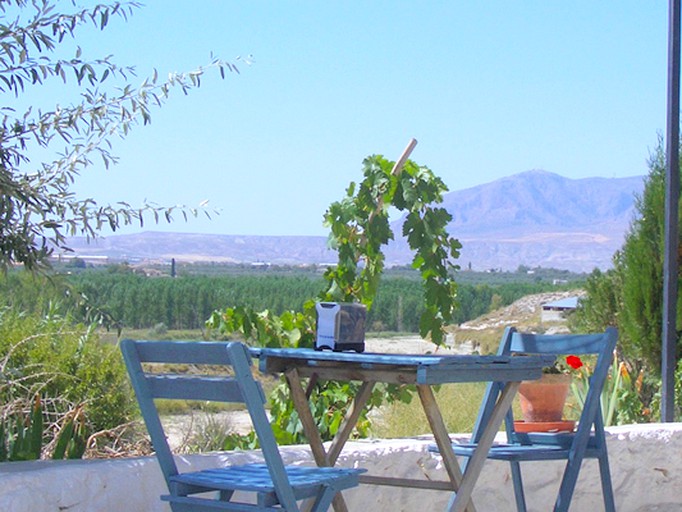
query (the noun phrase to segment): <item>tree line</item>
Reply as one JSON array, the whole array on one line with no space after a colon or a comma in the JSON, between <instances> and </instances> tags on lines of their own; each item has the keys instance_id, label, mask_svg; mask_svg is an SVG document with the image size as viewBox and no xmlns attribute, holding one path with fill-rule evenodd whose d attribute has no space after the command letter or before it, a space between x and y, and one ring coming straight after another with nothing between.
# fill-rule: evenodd
<instances>
[{"instance_id":1,"label":"tree line","mask_svg":"<svg viewBox=\"0 0 682 512\"><path fill-rule=\"evenodd\" d=\"M153 328L162 324L169 329L192 330L201 329L213 311L236 306L248 306L258 310L267 310L278 315L287 310L301 310L304 302L317 296L324 287L323 278L318 274L307 273L293 274L244 274L211 276L191 275L175 277L149 277L112 267L107 271L92 270L71 275L44 277L18 272L8 272L0 281L0 303L17 311L41 313L58 305L60 310L68 310L75 320L85 322L99 320L111 326L136 329ZM407 277L386 277L381 280L378 293L367 318L368 331L419 332L419 320L423 307L423 293L419 280ZM507 283L499 285L475 284L460 284L457 291L458 306L452 319L456 323L465 322L529 294L556 289L550 282L532 283Z\"/></svg>"}]
</instances>

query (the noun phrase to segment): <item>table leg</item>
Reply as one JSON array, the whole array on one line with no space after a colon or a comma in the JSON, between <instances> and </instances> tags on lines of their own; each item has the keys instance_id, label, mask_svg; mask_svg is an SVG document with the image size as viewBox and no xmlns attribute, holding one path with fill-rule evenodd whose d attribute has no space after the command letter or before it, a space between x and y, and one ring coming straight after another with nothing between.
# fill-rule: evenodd
<instances>
[{"instance_id":1,"label":"table leg","mask_svg":"<svg viewBox=\"0 0 682 512\"><path fill-rule=\"evenodd\" d=\"M307 400L301 379L296 368L286 372L285 375L291 394L294 405L299 415L305 435L308 440L314 458L318 466L329 466L325 449Z\"/></svg>"},{"instance_id":2,"label":"table leg","mask_svg":"<svg viewBox=\"0 0 682 512\"><path fill-rule=\"evenodd\" d=\"M425 413L441 455L453 489L459 495L463 476L459 464L453 451L450 438L439 408L432 390L429 385L417 385L417 390ZM475 508L472 501L468 500L469 504L467 508L467 512L475 512Z\"/></svg>"},{"instance_id":3,"label":"table leg","mask_svg":"<svg viewBox=\"0 0 682 512\"><path fill-rule=\"evenodd\" d=\"M498 432L504 418L512 404L513 399L521 382L509 382L505 386L497 401L487 424L466 467L458 492L450 501L448 511L453 512L463 512L466 508L475 485L496 435Z\"/></svg>"},{"instance_id":4,"label":"table leg","mask_svg":"<svg viewBox=\"0 0 682 512\"><path fill-rule=\"evenodd\" d=\"M331 466L335 465L336 461L344 446L351 434L357 423L358 419L371 395L375 384L373 381L367 381L362 383L350 408L347 412L343 422L331 444L328 454L328 459Z\"/></svg>"},{"instance_id":5,"label":"table leg","mask_svg":"<svg viewBox=\"0 0 682 512\"><path fill-rule=\"evenodd\" d=\"M304 433L309 443L316 464L320 467L330 467L334 466L360 415L371 395L375 382L363 382L332 443L328 453L325 449L315 421L312 415L308 401L309 396L296 369L292 369L284 374L291 392L292 400L301 420ZM341 493L337 493L333 501L333 507L336 512L347 512L347 507Z\"/></svg>"}]
</instances>

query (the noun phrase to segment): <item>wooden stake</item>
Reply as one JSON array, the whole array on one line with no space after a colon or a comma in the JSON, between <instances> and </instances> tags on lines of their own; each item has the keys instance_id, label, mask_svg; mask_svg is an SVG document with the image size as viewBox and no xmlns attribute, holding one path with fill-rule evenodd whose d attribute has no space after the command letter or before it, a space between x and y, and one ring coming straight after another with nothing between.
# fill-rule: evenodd
<instances>
[{"instance_id":1,"label":"wooden stake","mask_svg":"<svg viewBox=\"0 0 682 512\"><path fill-rule=\"evenodd\" d=\"M396 162L392 170L391 174L394 176L398 176L401 172L402 168L409 157L414 148L417 144L417 140L413 138L410 141L400 157Z\"/></svg>"}]
</instances>

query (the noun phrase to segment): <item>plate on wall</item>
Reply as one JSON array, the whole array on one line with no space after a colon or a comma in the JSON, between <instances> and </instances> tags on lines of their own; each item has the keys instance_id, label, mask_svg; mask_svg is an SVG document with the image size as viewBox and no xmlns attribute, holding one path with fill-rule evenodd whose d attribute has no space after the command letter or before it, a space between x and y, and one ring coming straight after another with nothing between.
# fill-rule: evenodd
<instances>
[{"instance_id":1,"label":"plate on wall","mask_svg":"<svg viewBox=\"0 0 682 512\"><path fill-rule=\"evenodd\" d=\"M566 420L547 422L528 422L520 420L518 421L514 421L514 427L515 431L520 433L539 432L548 432L553 433L566 432L568 433L573 432L576 422L573 420Z\"/></svg>"}]
</instances>

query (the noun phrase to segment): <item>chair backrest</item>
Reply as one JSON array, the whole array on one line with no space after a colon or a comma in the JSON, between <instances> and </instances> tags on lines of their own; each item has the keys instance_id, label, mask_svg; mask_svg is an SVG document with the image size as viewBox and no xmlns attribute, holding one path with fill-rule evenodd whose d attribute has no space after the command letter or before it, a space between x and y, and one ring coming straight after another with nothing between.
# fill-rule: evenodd
<instances>
[{"instance_id":1,"label":"chair backrest","mask_svg":"<svg viewBox=\"0 0 682 512\"><path fill-rule=\"evenodd\" d=\"M239 342L150 341L138 341L128 339L121 341L121 349L155 452L168 485L170 477L179 474L155 404L154 399L176 399L244 403L248 410L280 502L289 506L288 510L296 510L296 504L273 433L264 409L266 399L261 387L251 374L251 359L247 348ZM161 372L153 372L153 363L162 363ZM208 364L212 367L209 373Z\"/></svg>"},{"instance_id":2,"label":"chair backrest","mask_svg":"<svg viewBox=\"0 0 682 512\"><path fill-rule=\"evenodd\" d=\"M593 334L539 334L518 332L514 327L507 327L504 332L498 350L498 354L505 355L520 353L533 355L538 354L552 354L558 357L564 355L596 355L597 359L589 381L589 388L579 420L578 434L582 435L584 431L589 431L594 425L603 430L603 418L601 413L600 402L601 393L607 379L618 336L617 330L612 327L607 328L605 332ZM491 383L488 387L477 423L485 421L492 410L496 396L501 388L501 383ZM513 429L513 416L510 410L506 421L508 435Z\"/></svg>"}]
</instances>

